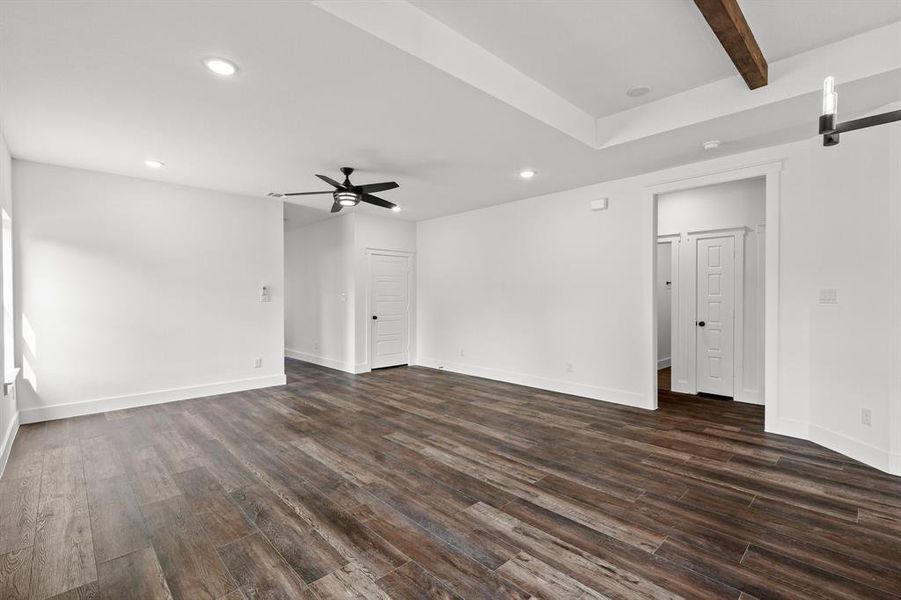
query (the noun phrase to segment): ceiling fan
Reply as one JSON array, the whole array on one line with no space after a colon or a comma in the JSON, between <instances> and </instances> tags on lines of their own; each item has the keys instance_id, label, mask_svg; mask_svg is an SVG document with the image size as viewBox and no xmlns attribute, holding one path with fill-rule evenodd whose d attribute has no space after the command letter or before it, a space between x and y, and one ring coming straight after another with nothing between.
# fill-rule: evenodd
<instances>
[{"instance_id":1,"label":"ceiling fan","mask_svg":"<svg viewBox=\"0 0 901 600\"><path fill-rule=\"evenodd\" d=\"M334 187L334 190L309 192L285 193L270 193L271 196L280 197L325 194L333 194L332 214L338 212L344 207L356 206L360 201L377 206L394 210L400 209L393 203L372 195L373 192L379 192L398 188L399 184L395 182L387 182L359 185L352 185L349 178L355 169L348 167L341 167L341 171L345 177L342 184L324 175L316 174L317 177Z\"/></svg>"}]
</instances>

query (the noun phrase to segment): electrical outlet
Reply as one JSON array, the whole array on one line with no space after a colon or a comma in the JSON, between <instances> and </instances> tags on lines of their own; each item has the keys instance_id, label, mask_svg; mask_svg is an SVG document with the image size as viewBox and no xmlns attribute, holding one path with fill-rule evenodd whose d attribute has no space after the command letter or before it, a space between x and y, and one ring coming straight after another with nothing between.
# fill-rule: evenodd
<instances>
[{"instance_id":1,"label":"electrical outlet","mask_svg":"<svg viewBox=\"0 0 901 600\"><path fill-rule=\"evenodd\" d=\"M567 363L566 366L566 372L570 373L574 372L574 368L572 363Z\"/></svg>"},{"instance_id":2,"label":"electrical outlet","mask_svg":"<svg viewBox=\"0 0 901 600\"><path fill-rule=\"evenodd\" d=\"M861 411L861 423L866 426L871 426L871 410L867 408L863 408Z\"/></svg>"},{"instance_id":3,"label":"electrical outlet","mask_svg":"<svg viewBox=\"0 0 901 600\"><path fill-rule=\"evenodd\" d=\"M463 357L465 356L465 352L463 348L461 348L460 351L460 356Z\"/></svg>"},{"instance_id":4,"label":"electrical outlet","mask_svg":"<svg viewBox=\"0 0 901 600\"><path fill-rule=\"evenodd\" d=\"M253 367L256 368L261 368L262 366L262 359L260 358L255 358L253 363Z\"/></svg>"},{"instance_id":5,"label":"electrical outlet","mask_svg":"<svg viewBox=\"0 0 901 600\"><path fill-rule=\"evenodd\" d=\"M318 351L319 349L320 351L320 342L318 341L314 341L313 346L314 350Z\"/></svg>"}]
</instances>

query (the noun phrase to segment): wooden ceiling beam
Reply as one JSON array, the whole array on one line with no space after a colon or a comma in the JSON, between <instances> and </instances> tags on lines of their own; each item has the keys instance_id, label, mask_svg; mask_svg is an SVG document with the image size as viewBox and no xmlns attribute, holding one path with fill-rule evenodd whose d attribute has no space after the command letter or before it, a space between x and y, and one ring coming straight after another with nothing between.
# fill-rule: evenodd
<instances>
[{"instance_id":1,"label":"wooden ceiling beam","mask_svg":"<svg viewBox=\"0 0 901 600\"><path fill-rule=\"evenodd\" d=\"M750 89L754 89L767 85L768 77L768 65L736 0L694 0L696 5L719 40L721 44Z\"/></svg>"}]
</instances>

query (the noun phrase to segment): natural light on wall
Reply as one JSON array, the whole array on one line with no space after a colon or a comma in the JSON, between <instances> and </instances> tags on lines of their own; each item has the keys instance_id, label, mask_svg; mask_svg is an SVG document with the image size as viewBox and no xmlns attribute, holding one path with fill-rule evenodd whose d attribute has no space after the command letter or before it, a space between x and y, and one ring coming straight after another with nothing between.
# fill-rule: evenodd
<instances>
[{"instance_id":1,"label":"natural light on wall","mask_svg":"<svg viewBox=\"0 0 901 600\"><path fill-rule=\"evenodd\" d=\"M22 373L23 377L31 386L34 391L37 392L37 386L36 375L31 364L30 359L36 357L36 345L35 334L26 315L23 312L21 323L24 346L22 354Z\"/></svg>"}]
</instances>

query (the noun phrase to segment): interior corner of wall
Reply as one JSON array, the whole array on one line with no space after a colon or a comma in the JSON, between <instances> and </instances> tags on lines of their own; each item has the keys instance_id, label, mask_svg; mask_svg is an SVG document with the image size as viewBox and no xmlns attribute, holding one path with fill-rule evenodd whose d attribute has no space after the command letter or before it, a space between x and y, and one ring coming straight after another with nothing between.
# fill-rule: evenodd
<instances>
[{"instance_id":1,"label":"interior corner of wall","mask_svg":"<svg viewBox=\"0 0 901 600\"><path fill-rule=\"evenodd\" d=\"M765 432L788 436L810 441L810 427L809 423L804 422L791 419L780 418L777 416L770 416L768 412L765 416Z\"/></svg>"},{"instance_id":2,"label":"interior corner of wall","mask_svg":"<svg viewBox=\"0 0 901 600\"><path fill-rule=\"evenodd\" d=\"M894 467L892 454L887 449L878 447L845 434L811 422L809 440L822 446L882 471L890 473Z\"/></svg>"},{"instance_id":3,"label":"interior corner of wall","mask_svg":"<svg viewBox=\"0 0 901 600\"><path fill-rule=\"evenodd\" d=\"M890 475L901 476L901 453L892 453L889 457L889 467L888 471Z\"/></svg>"}]
</instances>

